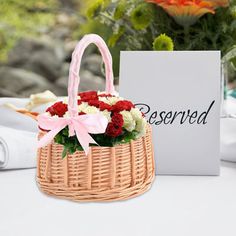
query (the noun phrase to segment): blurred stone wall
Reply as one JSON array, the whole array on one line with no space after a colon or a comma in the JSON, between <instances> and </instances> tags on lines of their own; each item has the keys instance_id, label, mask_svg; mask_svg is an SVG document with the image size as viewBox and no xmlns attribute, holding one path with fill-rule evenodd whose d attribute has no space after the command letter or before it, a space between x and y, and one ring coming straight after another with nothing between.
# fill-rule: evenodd
<instances>
[{"instance_id":1,"label":"blurred stone wall","mask_svg":"<svg viewBox=\"0 0 236 236\"><path fill-rule=\"evenodd\" d=\"M67 86L69 70L69 66L71 59L71 55L78 40L72 39L71 36L75 27L79 27L73 14L66 12L57 13L55 27L42 29L42 33L39 38L28 37L27 35L19 40L9 53L7 62L1 63L0 66L0 97L10 96L11 97L28 97L30 94L35 93L42 92L49 89L57 95L60 96L67 95ZM100 56L96 52L95 47L90 47L84 56L80 73L81 78L80 91L91 90L104 90L105 84L104 76L102 72L102 61Z\"/></svg>"},{"instance_id":2,"label":"blurred stone wall","mask_svg":"<svg viewBox=\"0 0 236 236\"><path fill-rule=\"evenodd\" d=\"M52 41L39 40L35 39L24 38L19 41L10 53L8 62L0 66L0 96L26 97L33 93L41 92L48 89L55 93L57 96L67 95L67 86L71 54L76 42L71 42L71 46L67 47L61 43L55 43ZM102 62L100 56L91 52L85 56L82 63L82 67L80 73L81 81L80 90L88 90L93 89L104 90L104 78L101 69Z\"/></svg>"}]
</instances>

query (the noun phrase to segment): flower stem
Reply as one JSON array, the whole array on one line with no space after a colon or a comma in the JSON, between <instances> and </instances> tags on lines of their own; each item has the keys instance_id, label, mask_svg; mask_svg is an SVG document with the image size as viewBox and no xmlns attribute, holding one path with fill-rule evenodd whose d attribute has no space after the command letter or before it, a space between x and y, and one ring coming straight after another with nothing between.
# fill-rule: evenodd
<instances>
[{"instance_id":1,"label":"flower stem","mask_svg":"<svg viewBox=\"0 0 236 236\"><path fill-rule=\"evenodd\" d=\"M189 27L187 24L185 27L184 25L184 44L187 45L188 45L190 40Z\"/></svg>"}]
</instances>

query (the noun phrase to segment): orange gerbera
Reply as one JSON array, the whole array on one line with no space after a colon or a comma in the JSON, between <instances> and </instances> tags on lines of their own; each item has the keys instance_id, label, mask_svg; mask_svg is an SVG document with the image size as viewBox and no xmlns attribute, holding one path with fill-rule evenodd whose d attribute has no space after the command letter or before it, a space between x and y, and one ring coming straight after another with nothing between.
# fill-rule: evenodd
<instances>
[{"instance_id":1,"label":"orange gerbera","mask_svg":"<svg viewBox=\"0 0 236 236\"><path fill-rule=\"evenodd\" d=\"M195 23L197 20L199 18L205 14L208 13L214 14L217 7L225 7L229 5L229 0L145 0L148 2L154 3L158 5L164 9L167 13L175 19L177 23L183 26L189 26Z\"/></svg>"}]
</instances>

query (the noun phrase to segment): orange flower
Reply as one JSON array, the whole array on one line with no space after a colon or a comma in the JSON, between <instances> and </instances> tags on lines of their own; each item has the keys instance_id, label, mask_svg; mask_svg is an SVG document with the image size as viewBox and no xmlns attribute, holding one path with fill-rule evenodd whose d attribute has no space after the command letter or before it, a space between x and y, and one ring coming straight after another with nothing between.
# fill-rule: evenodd
<instances>
[{"instance_id":1,"label":"orange flower","mask_svg":"<svg viewBox=\"0 0 236 236\"><path fill-rule=\"evenodd\" d=\"M217 7L225 7L229 5L229 0L145 0L148 2L154 3L158 5L164 9L168 14L174 18L177 23L185 27L189 26L195 23L198 19L199 18L205 14L208 13L214 14Z\"/></svg>"}]
</instances>

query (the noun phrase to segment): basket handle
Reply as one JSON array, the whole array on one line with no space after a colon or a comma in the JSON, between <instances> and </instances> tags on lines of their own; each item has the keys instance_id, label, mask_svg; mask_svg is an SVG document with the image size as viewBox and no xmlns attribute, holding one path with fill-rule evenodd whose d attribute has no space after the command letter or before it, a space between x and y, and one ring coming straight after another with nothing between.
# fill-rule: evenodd
<instances>
[{"instance_id":1,"label":"basket handle","mask_svg":"<svg viewBox=\"0 0 236 236\"><path fill-rule=\"evenodd\" d=\"M78 116L77 101L78 89L80 81L79 71L80 69L82 57L86 48L91 44L95 44L98 48L102 56L104 64L105 64L106 76L106 93L114 95L117 94L114 88L113 80L114 80L113 74L112 63L112 57L106 44L103 39L99 36L95 34L88 34L90 35L85 35L79 42L76 47L72 55L72 60L70 66L69 74L68 91L68 110L71 116Z\"/></svg>"}]
</instances>

